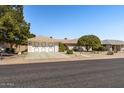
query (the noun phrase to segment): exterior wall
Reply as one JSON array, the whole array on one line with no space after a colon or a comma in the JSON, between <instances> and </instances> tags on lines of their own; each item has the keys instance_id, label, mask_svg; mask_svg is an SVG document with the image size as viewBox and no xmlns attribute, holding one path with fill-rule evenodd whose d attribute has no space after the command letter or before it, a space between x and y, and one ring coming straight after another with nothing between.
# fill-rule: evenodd
<instances>
[{"instance_id":1,"label":"exterior wall","mask_svg":"<svg viewBox=\"0 0 124 93\"><path fill-rule=\"evenodd\" d=\"M39 46L32 45L28 45L28 52L58 52L58 46L59 45L55 44L51 46L50 47L48 43L46 43L44 47L37 45Z\"/></svg>"},{"instance_id":2,"label":"exterior wall","mask_svg":"<svg viewBox=\"0 0 124 93\"><path fill-rule=\"evenodd\" d=\"M105 45L107 51L112 51L112 45Z\"/></svg>"},{"instance_id":3,"label":"exterior wall","mask_svg":"<svg viewBox=\"0 0 124 93\"><path fill-rule=\"evenodd\" d=\"M76 45L68 45L68 48L72 50L75 46ZM85 46L80 47L84 50L82 51L87 51L85 47ZM90 48L89 51L92 51L92 48Z\"/></svg>"},{"instance_id":4,"label":"exterior wall","mask_svg":"<svg viewBox=\"0 0 124 93\"><path fill-rule=\"evenodd\" d=\"M57 45L55 45L55 52L59 52L59 46Z\"/></svg>"},{"instance_id":5,"label":"exterior wall","mask_svg":"<svg viewBox=\"0 0 124 93\"><path fill-rule=\"evenodd\" d=\"M68 44L68 48L71 50L76 46L69 46Z\"/></svg>"},{"instance_id":6,"label":"exterior wall","mask_svg":"<svg viewBox=\"0 0 124 93\"><path fill-rule=\"evenodd\" d=\"M86 47L84 46L82 46L83 51L87 51ZM92 51L92 48L90 48L89 51Z\"/></svg>"},{"instance_id":7,"label":"exterior wall","mask_svg":"<svg viewBox=\"0 0 124 93\"><path fill-rule=\"evenodd\" d=\"M15 52L18 53L19 51L23 52L21 51L27 51L27 45L20 45L20 49L18 45L18 47L13 47L15 48Z\"/></svg>"},{"instance_id":8,"label":"exterior wall","mask_svg":"<svg viewBox=\"0 0 124 93\"><path fill-rule=\"evenodd\" d=\"M33 47L28 45L28 52L34 52L34 48Z\"/></svg>"},{"instance_id":9,"label":"exterior wall","mask_svg":"<svg viewBox=\"0 0 124 93\"><path fill-rule=\"evenodd\" d=\"M121 45L121 51L124 51L124 45Z\"/></svg>"},{"instance_id":10,"label":"exterior wall","mask_svg":"<svg viewBox=\"0 0 124 93\"><path fill-rule=\"evenodd\" d=\"M20 47L15 45L13 45L14 50L15 48L15 53L18 53L19 51L23 52L21 51L26 51L27 49L27 45L20 45ZM5 48L3 49L10 48L10 44L8 43L0 43L0 47Z\"/></svg>"},{"instance_id":11,"label":"exterior wall","mask_svg":"<svg viewBox=\"0 0 124 93\"><path fill-rule=\"evenodd\" d=\"M124 45L104 45L107 51L124 51Z\"/></svg>"},{"instance_id":12,"label":"exterior wall","mask_svg":"<svg viewBox=\"0 0 124 93\"><path fill-rule=\"evenodd\" d=\"M10 44L6 43L0 43L0 47L5 48L10 48Z\"/></svg>"},{"instance_id":13,"label":"exterior wall","mask_svg":"<svg viewBox=\"0 0 124 93\"><path fill-rule=\"evenodd\" d=\"M87 51L85 47L86 46L82 46L83 51Z\"/></svg>"}]
</instances>

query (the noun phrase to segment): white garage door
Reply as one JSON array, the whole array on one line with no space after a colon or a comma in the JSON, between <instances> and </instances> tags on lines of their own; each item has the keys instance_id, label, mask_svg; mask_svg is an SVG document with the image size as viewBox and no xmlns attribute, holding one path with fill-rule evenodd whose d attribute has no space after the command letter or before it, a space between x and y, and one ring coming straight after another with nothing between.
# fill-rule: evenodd
<instances>
[{"instance_id":1,"label":"white garage door","mask_svg":"<svg viewBox=\"0 0 124 93\"><path fill-rule=\"evenodd\" d=\"M38 47L34 47L34 52L39 52L39 48Z\"/></svg>"}]
</instances>

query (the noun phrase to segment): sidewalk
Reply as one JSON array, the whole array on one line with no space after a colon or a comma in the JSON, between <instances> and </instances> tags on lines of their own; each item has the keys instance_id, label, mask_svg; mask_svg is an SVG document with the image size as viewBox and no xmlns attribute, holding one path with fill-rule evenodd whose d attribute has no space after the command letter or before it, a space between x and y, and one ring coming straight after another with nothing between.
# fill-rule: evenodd
<instances>
[{"instance_id":1,"label":"sidewalk","mask_svg":"<svg viewBox=\"0 0 124 93\"><path fill-rule=\"evenodd\" d=\"M107 55L100 53L102 54L83 54L80 56L71 56L67 58L55 58L41 59L25 59L25 57L23 56L16 56L7 58L2 60L2 62L0 59L0 65L6 65L19 64L23 64L36 63L40 63L55 62L60 62L65 61L63 62L70 61L75 61L79 60L77 61L82 60L90 60L103 59L107 59L120 58L124 58L124 53L117 53L113 55Z\"/></svg>"}]
</instances>

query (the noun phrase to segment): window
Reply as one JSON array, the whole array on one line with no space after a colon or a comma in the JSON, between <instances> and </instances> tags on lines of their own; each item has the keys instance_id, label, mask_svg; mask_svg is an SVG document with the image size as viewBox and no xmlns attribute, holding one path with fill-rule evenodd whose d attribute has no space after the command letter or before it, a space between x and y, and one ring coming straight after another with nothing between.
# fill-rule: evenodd
<instances>
[{"instance_id":1,"label":"window","mask_svg":"<svg viewBox=\"0 0 124 93\"><path fill-rule=\"evenodd\" d=\"M46 43L44 42L42 43L41 44L42 47L46 47Z\"/></svg>"},{"instance_id":2,"label":"window","mask_svg":"<svg viewBox=\"0 0 124 93\"><path fill-rule=\"evenodd\" d=\"M49 43L49 47L53 47L53 43Z\"/></svg>"},{"instance_id":3,"label":"window","mask_svg":"<svg viewBox=\"0 0 124 93\"><path fill-rule=\"evenodd\" d=\"M35 47L38 47L39 45L38 41L37 43L36 41L34 44Z\"/></svg>"}]
</instances>

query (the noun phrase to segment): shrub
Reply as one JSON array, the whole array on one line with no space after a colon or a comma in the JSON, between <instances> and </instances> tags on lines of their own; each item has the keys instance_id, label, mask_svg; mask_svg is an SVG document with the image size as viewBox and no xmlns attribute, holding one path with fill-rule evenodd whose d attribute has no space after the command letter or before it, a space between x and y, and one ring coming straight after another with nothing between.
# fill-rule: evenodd
<instances>
[{"instance_id":1,"label":"shrub","mask_svg":"<svg viewBox=\"0 0 124 93\"><path fill-rule=\"evenodd\" d=\"M68 50L69 49L67 45L65 44L64 43L65 50Z\"/></svg>"},{"instance_id":2,"label":"shrub","mask_svg":"<svg viewBox=\"0 0 124 93\"><path fill-rule=\"evenodd\" d=\"M66 53L67 54L73 54L73 50L69 50L69 48Z\"/></svg>"},{"instance_id":3,"label":"shrub","mask_svg":"<svg viewBox=\"0 0 124 93\"><path fill-rule=\"evenodd\" d=\"M109 51L108 50L107 55L113 55L115 53L113 51Z\"/></svg>"},{"instance_id":4,"label":"shrub","mask_svg":"<svg viewBox=\"0 0 124 93\"><path fill-rule=\"evenodd\" d=\"M98 49L98 51L105 51L105 47L104 46L100 46Z\"/></svg>"},{"instance_id":5,"label":"shrub","mask_svg":"<svg viewBox=\"0 0 124 93\"><path fill-rule=\"evenodd\" d=\"M100 46L93 48L92 49L92 50L97 51L105 51L105 47L101 45L102 46Z\"/></svg>"},{"instance_id":6,"label":"shrub","mask_svg":"<svg viewBox=\"0 0 124 93\"><path fill-rule=\"evenodd\" d=\"M65 50L65 45L63 43L59 43L59 52L64 52Z\"/></svg>"}]
</instances>

